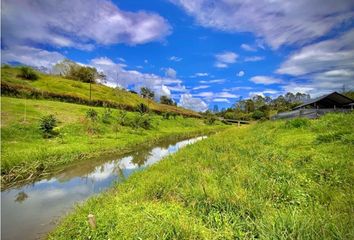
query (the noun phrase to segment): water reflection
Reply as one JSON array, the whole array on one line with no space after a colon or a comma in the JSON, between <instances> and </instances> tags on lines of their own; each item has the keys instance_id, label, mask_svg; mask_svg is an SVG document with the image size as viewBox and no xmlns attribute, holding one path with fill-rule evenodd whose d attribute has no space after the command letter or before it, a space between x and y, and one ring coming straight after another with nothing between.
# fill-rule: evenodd
<instances>
[{"instance_id":1,"label":"water reflection","mask_svg":"<svg viewBox=\"0 0 354 240\"><path fill-rule=\"evenodd\" d=\"M112 182L126 178L135 171L143 169L155 163L170 154L174 153L183 147L203 139L204 137L199 137L191 139L177 142L166 141L159 144L159 146L152 149L139 149L133 154L129 154L117 159L105 160L103 159L83 162L73 165L54 176L49 179L44 179L33 184L29 184L22 187L12 189L2 192L1 197L2 220L1 223L1 239L36 239L51 230L55 225L58 218L71 209L74 204L80 202L110 186Z\"/></svg>"}]
</instances>

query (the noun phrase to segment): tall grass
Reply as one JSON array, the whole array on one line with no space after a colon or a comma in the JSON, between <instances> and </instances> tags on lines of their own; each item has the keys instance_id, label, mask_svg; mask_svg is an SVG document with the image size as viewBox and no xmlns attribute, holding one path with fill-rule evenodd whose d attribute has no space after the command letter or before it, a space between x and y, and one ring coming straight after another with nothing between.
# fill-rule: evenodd
<instances>
[{"instance_id":1,"label":"tall grass","mask_svg":"<svg viewBox=\"0 0 354 240\"><path fill-rule=\"evenodd\" d=\"M117 185L109 191L91 199L63 220L59 227L50 235L50 239L253 239L354 239L353 207L354 199L353 190L354 176L353 171L354 147L354 114L335 114L326 116L318 120L286 122L266 122L247 127L229 129L198 143L187 147L146 170L132 175L126 182ZM97 221L97 228L93 230L89 226L86 219L89 213L94 214ZM339 137L322 137L330 132Z\"/></svg>"}]
</instances>

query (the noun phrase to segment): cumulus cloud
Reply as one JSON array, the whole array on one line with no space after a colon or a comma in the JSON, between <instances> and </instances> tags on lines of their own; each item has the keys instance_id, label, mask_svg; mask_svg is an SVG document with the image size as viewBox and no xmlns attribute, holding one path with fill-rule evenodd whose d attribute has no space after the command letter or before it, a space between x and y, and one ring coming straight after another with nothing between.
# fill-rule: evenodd
<instances>
[{"instance_id":1,"label":"cumulus cloud","mask_svg":"<svg viewBox=\"0 0 354 240\"><path fill-rule=\"evenodd\" d=\"M308 93L312 92L315 90L327 92L340 89L344 85L348 87L354 87L354 28L334 39L330 39L308 45L293 53L281 64L280 68L276 70L276 73L289 75L297 78L297 82L292 82L286 86L287 90L295 85L301 86L301 90Z\"/></svg>"},{"instance_id":2,"label":"cumulus cloud","mask_svg":"<svg viewBox=\"0 0 354 240\"><path fill-rule=\"evenodd\" d=\"M236 75L239 77L241 77L245 75L245 72L243 71L239 71Z\"/></svg>"},{"instance_id":3,"label":"cumulus cloud","mask_svg":"<svg viewBox=\"0 0 354 240\"><path fill-rule=\"evenodd\" d=\"M43 67L49 69L58 62L66 58L61 54L57 52L52 52L36 48L24 46L14 46L14 47L3 49L1 52L2 58L1 62L6 63L17 62L22 64L36 67L41 68Z\"/></svg>"},{"instance_id":4,"label":"cumulus cloud","mask_svg":"<svg viewBox=\"0 0 354 240\"><path fill-rule=\"evenodd\" d=\"M155 92L157 97L164 95L171 96L171 91L180 92L184 92L185 88L182 84L181 80L175 78L176 76L172 78L168 76L163 77L153 74L146 73L142 73L138 71L125 69L125 66L121 64L113 62L110 58L102 57L100 58L96 58L91 60L90 64L106 74L107 78L107 84L111 86L118 86L126 88L130 87L137 91L139 91L141 87L148 87Z\"/></svg>"},{"instance_id":5,"label":"cumulus cloud","mask_svg":"<svg viewBox=\"0 0 354 240\"><path fill-rule=\"evenodd\" d=\"M265 57L261 56L253 56L251 57L245 57L244 61L247 62L252 62L261 61L265 59Z\"/></svg>"},{"instance_id":6,"label":"cumulus cloud","mask_svg":"<svg viewBox=\"0 0 354 240\"><path fill-rule=\"evenodd\" d=\"M15 45L25 45L34 43L43 44L49 44L56 47L73 47L79 49L90 50L94 48L94 44L99 44L106 45L118 43L135 44L140 44L153 41L160 40L170 33L171 29L166 20L157 14L142 11L136 12L121 11L113 2L106 0L88 0L84 1L76 0L62 0L59 5L57 1L5 0L2 3L2 38L4 46Z\"/></svg>"},{"instance_id":7,"label":"cumulus cloud","mask_svg":"<svg viewBox=\"0 0 354 240\"><path fill-rule=\"evenodd\" d=\"M236 53L232 52L224 52L222 53L216 54L215 57L216 59L215 66L219 68L224 68L228 67L229 64L235 63L238 56Z\"/></svg>"},{"instance_id":8,"label":"cumulus cloud","mask_svg":"<svg viewBox=\"0 0 354 240\"><path fill-rule=\"evenodd\" d=\"M179 102L178 105L179 106L189 109L199 112L204 112L208 109L208 105L202 100L198 98L194 98L191 94L185 93L187 94L182 94Z\"/></svg>"},{"instance_id":9,"label":"cumulus cloud","mask_svg":"<svg viewBox=\"0 0 354 240\"><path fill-rule=\"evenodd\" d=\"M258 0L260 1L226 0L215 1L211 0L170 0L181 7L189 14L195 17L198 23L203 26L210 27L229 32L252 32L258 37L263 38L268 45L275 49L283 45L301 45L323 36L339 25L352 19L354 15L353 11L354 5L354 1L339 0L341 1L325 0L314 0L280 1Z\"/></svg>"},{"instance_id":10,"label":"cumulus cloud","mask_svg":"<svg viewBox=\"0 0 354 240\"><path fill-rule=\"evenodd\" d=\"M168 77L172 78L176 78L177 72L172 68L166 68L165 71L165 75Z\"/></svg>"},{"instance_id":11,"label":"cumulus cloud","mask_svg":"<svg viewBox=\"0 0 354 240\"><path fill-rule=\"evenodd\" d=\"M267 76L255 76L251 78L250 81L254 82L252 83L267 85L280 83L284 82L280 79Z\"/></svg>"}]
</instances>

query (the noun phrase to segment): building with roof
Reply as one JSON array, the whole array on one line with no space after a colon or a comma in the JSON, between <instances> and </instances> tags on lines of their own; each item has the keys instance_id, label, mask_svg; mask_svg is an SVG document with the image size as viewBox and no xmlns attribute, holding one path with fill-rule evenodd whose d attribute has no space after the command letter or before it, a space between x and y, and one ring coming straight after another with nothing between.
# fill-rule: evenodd
<instances>
[{"instance_id":1,"label":"building with roof","mask_svg":"<svg viewBox=\"0 0 354 240\"><path fill-rule=\"evenodd\" d=\"M300 117L304 117L314 119L312 118L317 118L327 113L332 112L348 112L354 109L354 100L337 92L332 92L332 93L310 100L294 108L293 107L293 111L280 113L272 117L272 119L283 119Z\"/></svg>"}]
</instances>

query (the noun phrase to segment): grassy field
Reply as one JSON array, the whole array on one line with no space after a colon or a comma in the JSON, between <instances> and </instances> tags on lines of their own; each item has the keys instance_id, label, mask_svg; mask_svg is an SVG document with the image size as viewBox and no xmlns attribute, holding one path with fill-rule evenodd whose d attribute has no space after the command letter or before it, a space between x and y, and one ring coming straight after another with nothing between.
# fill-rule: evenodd
<instances>
[{"instance_id":1,"label":"grassy field","mask_svg":"<svg viewBox=\"0 0 354 240\"><path fill-rule=\"evenodd\" d=\"M98 113L98 121L92 122L86 118L86 113L90 106L43 100L2 97L1 102L2 106L1 117L1 146L2 150L1 157L2 184L18 181L22 181L30 176L35 177L38 173L43 174L57 166L90 157L94 157L104 153L119 153L130 150L136 145L149 144L161 138L174 135L185 136L221 129L226 126L211 126L204 124L202 119L178 117L166 120L161 116L154 114L150 115L151 128L146 130L129 126L122 126L116 121L126 112L125 118L132 121L138 117L138 113L128 112L112 109L106 123L102 122L104 113L109 110L98 106L94 108ZM59 137L44 139L39 128L40 117L52 114L58 119L58 127Z\"/></svg>"},{"instance_id":2,"label":"grassy field","mask_svg":"<svg viewBox=\"0 0 354 240\"><path fill-rule=\"evenodd\" d=\"M4 68L1 68L1 82L4 86L2 87L2 94L9 94L3 88L5 85L9 86L17 91L21 91L22 93L33 97L32 91L35 91L39 93L44 92L51 94L74 97L89 102L89 84L64 78L59 76L43 74L44 73L37 72L39 79L34 81L29 80L25 80L19 77L20 72L19 68L8 67ZM160 112L174 112L185 115L194 116L200 116L199 114L190 110L178 107L156 103L154 101L142 98L138 95L123 90L111 88L100 84L92 84L92 100L112 102L122 106L123 107L135 108L138 104L143 103L149 106L150 109Z\"/></svg>"},{"instance_id":3,"label":"grassy field","mask_svg":"<svg viewBox=\"0 0 354 240\"><path fill-rule=\"evenodd\" d=\"M343 115L338 114L326 116L318 120L298 120L261 123L246 127L228 129L203 141L187 147L146 170L135 174L122 184L118 184L110 190L76 208L48 238L53 239L244 239L354 239L354 199L353 190L354 178L353 174L354 146L354 114ZM96 215L97 229L91 229L86 221L89 213Z\"/></svg>"}]
</instances>

